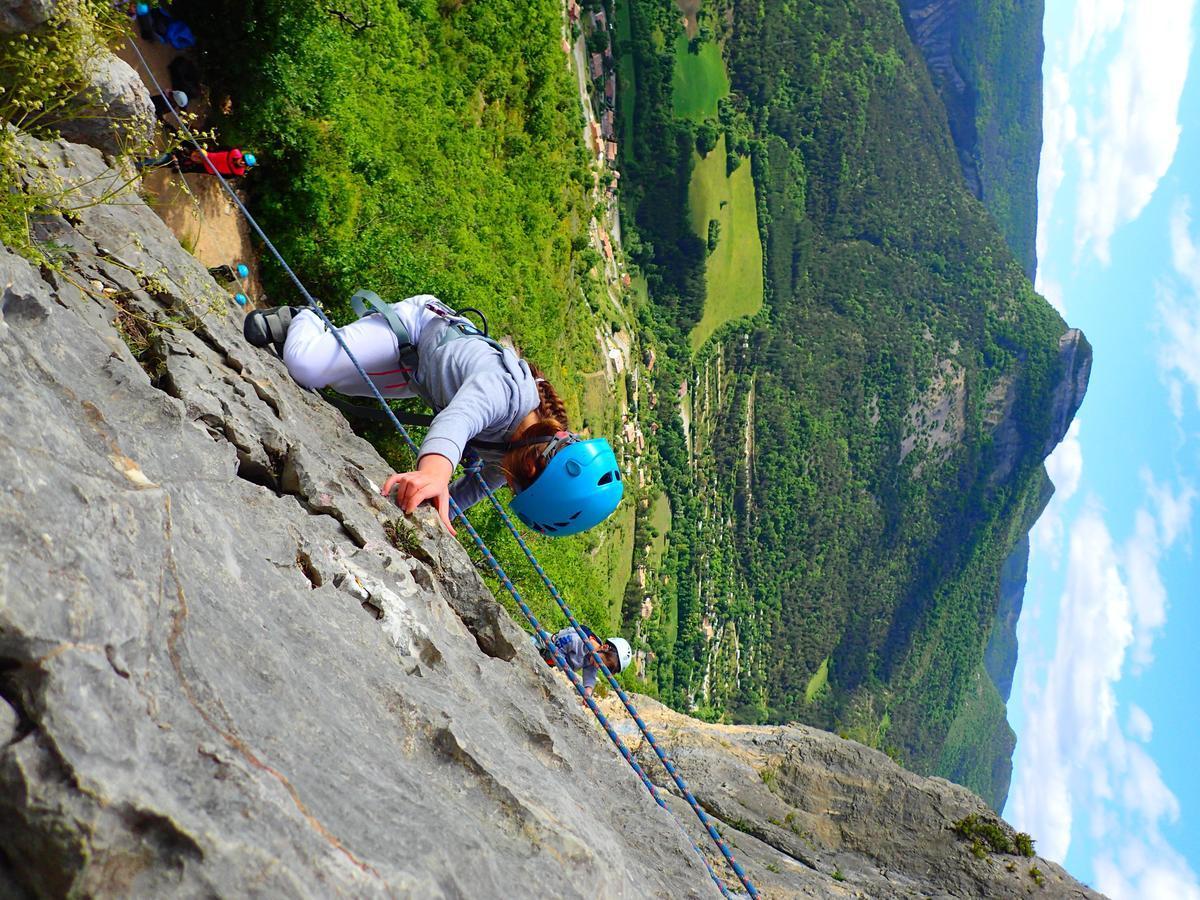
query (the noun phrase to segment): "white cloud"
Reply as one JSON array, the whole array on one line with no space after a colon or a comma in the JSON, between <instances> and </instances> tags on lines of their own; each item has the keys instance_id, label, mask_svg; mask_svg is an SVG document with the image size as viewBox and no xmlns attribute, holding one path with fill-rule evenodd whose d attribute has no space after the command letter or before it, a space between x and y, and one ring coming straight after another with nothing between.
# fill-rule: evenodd
<instances>
[{"instance_id":1,"label":"white cloud","mask_svg":"<svg viewBox=\"0 0 1200 900\"><path fill-rule=\"evenodd\" d=\"M1063 287L1060 282L1043 276L1039 270L1036 276L1036 288L1055 309L1059 314L1065 318L1067 314Z\"/></svg>"},{"instance_id":2,"label":"white cloud","mask_svg":"<svg viewBox=\"0 0 1200 900\"><path fill-rule=\"evenodd\" d=\"M1016 751L1014 787L1009 809L1016 824L1039 839L1040 853L1052 859L1063 860L1070 846L1075 793L1091 794L1079 768L1081 761L1091 758L1109 735L1117 707L1112 685L1119 678L1126 648L1133 639L1132 617L1128 594L1119 576L1116 551L1108 531L1097 510L1089 505L1074 522L1070 534L1066 588L1061 600L1054 656L1047 669L1043 689L1034 691L1027 724Z\"/></svg>"},{"instance_id":3,"label":"white cloud","mask_svg":"<svg viewBox=\"0 0 1200 900\"><path fill-rule=\"evenodd\" d=\"M1190 532L1192 512L1192 507L1197 497L1197 491L1190 483L1184 482L1178 494L1173 493L1169 488L1156 482L1148 471L1143 473L1142 479L1156 516L1162 542L1167 547L1172 546L1180 536Z\"/></svg>"},{"instance_id":4,"label":"white cloud","mask_svg":"<svg viewBox=\"0 0 1200 900\"><path fill-rule=\"evenodd\" d=\"M1117 900L1200 897L1196 875L1161 835L1161 823L1178 821L1181 807L1149 751L1154 726L1144 709L1130 703L1121 716L1115 688L1129 669L1150 662L1154 639L1166 622L1170 603L1158 568L1165 553L1189 531L1196 490L1186 483L1177 488L1157 483L1149 473L1142 474L1146 500L1135 516L1132 534L1122 545L1115 542L1097 504L1090 497L1067 530L1066 571L1052 653L1046 665L1024 667L1019 690L1026 716L1014 757L1014 779L1007 813L1017 827L1034 835L1043 856L1062 862L1070 849L1077 825L1082 825L1093 842L1108 850L1092 859L1098 887ZM1068 451L1051 466L1068 497L1079 489L1082 466Z\"/></svg>"},{"instance_id":5,"label":"white cloud","mask_svg":"<svg viewBox=\"0 0 1200 900\"><path fill-rule=\"evenodd\" d=\"M1077 114L1071 103L1070 84L1067 72L1054 66L1045 79L1043 89L1043 142L1038 177L1038 212L1036 250L1038 261L1044 260L1047 256L1051 216L1055 198L1066 176L1066 159L1070 146L1077 138ZM1054 303L1044 285L1039 271L1039 289Z\"/></svg>"},{"instance_id":6,"label":"white cloud","mask_svg":"<svg viewBox=\"0 0 1200 900\"><path fill-rule=\"evenodd\" d=\"M1072 422L1064 438L1046 460L1047 471L1056 488L1056 497L1065 502L1076 494L1081 480L1083 463L1082 448L1079 437L1080 421L1077 417Z\"/></svg>"},{"instance_id":7,"label":"white cloud","mask_svg":"<svg viewBox=\"0 0 1200 900\"><path fill-rule=\"evenodd\" d=\"M1144 743L1151 740L1153 733L1153 724L1148 714L1138 705L1130 702L1127 720L1127 729L1131 735Z\"/></svg>"},{"instance_id":8,"label":"white cloud","mask_svg":"<svg viewBox=\"0 0 1200 900\"><path fill-rule=\"evenodd\" d=\"M1191 219L1189 197L1181 196L1177 200L1172 211L1169 228L1173 267L1176 273L1186 281L1194 292L1200 292L1200 253L1190 234Z\"/></svg>"},{"instance_id":9,"label":"white cloud","mask_svg":"<svg viewBox=\"0 0 1200 900\"><path fill-rule=\"evenodd\" d=\"M1068 61L1071 66L1076 66L1088 55L1093 46L1118 26L1125 13L1126 0L1093 0L1076 4L1074 18L1068 46Z\"/></svg>"},{"instance_id":10,"label":"white cloud","mask_svg":"<svg viewBox=\"0 0 1200 900\"><path fill-rule=\"evenodd\" d=\"M1126 808L1137 813L1149 824L1153 825L1164 818L1171 822L1179 821L1180 809L1178 800L1163 781L1158 766L1148 754L1138 745L1130 743L1125 745L1128 766L1122 771L1122 798Z\"/></svg>"},{"instance_id":11,"label":"white cloud","mask_svg":"<svg viewBox=\"0 0 1200 900\"><path fill-rule=\"evenodd\" d=\"M1157 483L1148 471L1143 471L1142 476L1150 506L1139 509L1135 516L1134 532L1123 549L1123 562L1134 611L1135 641L1133 656L1135 673L1153 662L1152 643L1166 622L1168 596L1159 572L1160 558L1190 526L1191 510L1196 497L1196 490L1186 482L1176 494L1168 487Z\"/></svg>"},{"instance_id":12,"label":"white cloud","mask_svg":"<svg viewBox=\"0 0 1200 900\"><path fill-rule=\"evenodd\" d=\"M1192 43L1191 29L1195 0L1137 0L1116 16L1115 4L1107 1L1099 4L1079 3L1076 8L1078 40L1072 39L1072 60L1085 69L1099 65L1111 42L1119 42L1100 80L1099 103L1083 114L1078 146L1081 171L1076 224L1076 251L1090 249L1103 264L1109 262L1109 242L1117 228L1139 216L1174 159L1181 130L1178 120L1179 103L1186 79Z\"/></svg>"},{"instance_id":13,"label":"white cloud","mask_svg":"<svg viewBox=\"0 0 1200 900\"><path fill-rule=\"evenodd\" d=\"M1063 512L1067 503L1078 491L1083 469L1082 445L1079 438L1080 420L1075 418L1063 439L1047 458L1045 462L1048 475L1055 486L1055 494L1031 531L1031 543L1049 558L1052 567L1058 570L1063 552Z\"/></svg>"},{"instance_id":14,"label":"white cloud","mask_svg":"<svg viewBox=\"0 0 1200 900\"><path fill-rule=\"evenodd\" d=\"M1167 593L1158 571L1161 546L1155 521L1149 512L1143 508L1136 513L1134 533L1125 548L1124 561L1136 622L1136 642L1134 650L1135 667L1141 669L1153 661L1151 647L1154 637L1166 622Z\"/></svg>"},{"instance_id":15,"label":"white cloud","mask_svg":"<svg viewBox=\"0 0 1200 900\"><path fill-rule=\"evenodd\" d=\"M1161 344L1158 359L1160 374L1167 388L1170 407L1177 420L1185 414L1183 400L1186 389L1190 388L1196 405L1200 408L1200 250L1191 235L1190 207L1187 198L1181 198L1173 209L1170 222L1170 239L1174 277L1171 281L1160 285L1158 292L1158 327Z\"/></svg>"},{"instance_id":16,"label":"white cloud","mask_svg":"<svg viewBox=\"0 0 1200 900\"><path fill-rule=\"evenodd\" d=\"M1156 832L1147 839L1128 836L1111 851L1095 857L1093 863L1096 879L1095 887L1114 900L1200 900L1200 885L1186 860L1165 842Z\"/></svg>"}]
</instances>

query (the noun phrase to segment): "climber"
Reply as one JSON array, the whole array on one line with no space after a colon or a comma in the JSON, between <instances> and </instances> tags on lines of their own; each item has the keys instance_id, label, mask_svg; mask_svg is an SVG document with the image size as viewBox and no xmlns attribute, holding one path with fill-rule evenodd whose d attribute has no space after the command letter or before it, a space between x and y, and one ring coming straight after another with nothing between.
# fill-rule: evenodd
<instances>
[{"instance_id":1,"label":"climber","mask_svg":"<svg viewBox=\"0 0 1200 900\"><path fill-rule=\"evenodd\" d=\"M237 148L228 149L194 150L179 160L181 171L188 172L218 173L226 177L237 177L244 176L248 170L257 164L256 157Z\"/></svg>"},{"instance_id":2,"label":"climber","mask_svg":"<svg viewBox=\"0 0 1200 900\"><path fill-rule=\"evenodd\" d=\"M494 490L507 483L515 494L509 506L525 524L544 535L561 536L578 533L601 523L615 510L623 495L623 481L613 450L605 439L585 439L569 431L566 410L557 392L535 367L428 294L387 305L368 291L359 291L352 300L361 318L337 331L384 398L418 397L435 411L420 450L416 470L388 477L381 490L409 514L424 501L431 501L451 535L449 497L465 510L486 495L471 471L450 485L451 476L468 448L479 458L482 479ZM312 389L329 387L351 396L373 396L351 361L314 311L294 306L252 311L244 323L245 338L255 347L273 346L299 385ZM367 315L367 303L376 311Z\"/></svg>"},{"instance_id":3,"label":"climber","mask_svg":"<svg viewBox=\"0 0 1200 900\"><path fill-rule=\"evenodd\" d=\"M183 91L171 90L168 97L161 94L154 94L151 99L156 118L160 120L169 115L173 108L178 111L186 109L189 103L188 95Z\"/></svg>"},{"instance_id":4,"label":"climber","mask_svg":"<svg viewBox=\"0 0 1200 900\"><path fill-rule=\"evenodd\" d=\"M589 660L588 649L582 636L572 627L566 627L551 637L551 642L563 656L570 667L577 671L581 670L585 697L591 696L600 669ZM582 626L592 649L614 675L628 667L632 657L631 645L622 637L611 637L602 643L587 626ZM541 646L540 651L544 659L550 666L555 664L554 654L549 646Z\"/></svg>"}]
</instances>

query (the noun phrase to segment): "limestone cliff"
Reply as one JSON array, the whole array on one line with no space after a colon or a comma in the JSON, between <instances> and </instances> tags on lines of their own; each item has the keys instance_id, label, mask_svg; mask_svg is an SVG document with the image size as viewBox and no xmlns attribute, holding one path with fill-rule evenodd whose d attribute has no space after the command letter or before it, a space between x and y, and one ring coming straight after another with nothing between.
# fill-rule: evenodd
<instances>
[{"instance_id":1,"label":"limestone cliff","mask_svg":"<svg viewBox=\"0 0 1200 900\"><path fill-rule=\"evenodd\" d=\"M944 779L916 776L877 751L807 726L729 726L703 723L674 712L653 701L643 700L640 710L686 772L699 802L734 827L727 832L766 896L908 898L1018 897L1089 898L1101 896L1075 881L1057 865L1039 857L1027 857L1015 851L1013 830L971 792ZM998 844L1010 843L1007 852L994 850L987 842L968 835L971 822L989 824ZM625 727L625 736L644 763L649 761L650 749L637 743L636 733Z\"/></svg>"},{"instance_id":2,"label":"limestone cliff","mask_svg":"<svg viewBox=\"0 0 1200 900\"><path fill-rule=\"evenodd\" d=\"M1012 754L1017 740L1003 709L1010 695L1018 653L1016 630L1023 603L1029 559L1029 533L1049 501L1054 489L1043 464L1037 493L1015 524L1016 543L1000 571L996 610L978 678L991 679L997 700L989 705L994 710L981 718L980 703L971 704L959 714L962 722L989 735L991 739L978 741L943 766L938 773L959 779L968 771L987 774L966 780L996 809L1004 809L1012 774ZM1042 436L1028 436L1011 382L1002 381L993 428L993 457L988 484L1002 486L1023 454L1033 449L1044 458L1062 441L1083 400L1089 382L1092 360L1092 348L1080 330L1071 328L1059 338L1059 378L1051 390L1045 417L1048 426ZM992 694L984 685L977 686L976 694L981 697Z\"/></svg>"},{"instance_id":3,"label":"limestone cliff","mask_svg":"<svg viewBox=\"0 0 1200 900\"><path fill-rule=\"evenodd\" d=\"M329 405L294 385L279 361L244 344L237 308L130 190L88 205L120 182L91 148L24 142L46 165L76 185L77 212L36 224L55 261L42 271L0 249L0 365L5 373L0 421L0 896L496 896L553 892L556 896L683 897L716 895L712 882L673 822L654 804L559 675L549 669L480 581L468 556L423 513L409 523L376 490L390 469Z\"/></svg>"}]
</instances>

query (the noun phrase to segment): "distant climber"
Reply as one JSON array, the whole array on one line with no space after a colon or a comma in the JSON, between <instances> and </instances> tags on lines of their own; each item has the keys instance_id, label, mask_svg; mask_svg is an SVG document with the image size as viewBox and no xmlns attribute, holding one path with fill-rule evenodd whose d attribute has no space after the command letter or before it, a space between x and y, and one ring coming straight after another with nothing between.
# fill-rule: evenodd
<instances>
[{"instance_id":1,"label":"distant climber","mask_svg":"<svg viewBox=\"0 0 1200 900\"><path fill-rule=\"evenodd\" d=\"M585 696L591 696L599 671L598 667L589 661L588 648L582 636L572 627L566 627L551 637L551 641L572 669L581 672ZM603 643L584 625L584 631L592 649L610 671L615 674L625 670L632 658L632 650L629 642L620 637L610 637ZM556 661L550 647L542 647L541 653L548 664L554 665Z\"/></svg>"},{"instance_id":2,"label":"distant climber","mask_svg":"<svg viewBox=\"0 0 1200 900\"><path fill-rule=\"evenodd\" d=\"M140 35L143 40L168 44L178 50L186 50L196 45L195 37L188 25L158 6L152 8L143 2L136 6L135 13Z\"/></svg>"},{"instance_id":3,"label":"distant climber","mask_svg":"<svg viewBox=\"0 0 1200 900\"><path fill-rule=\"evenodd\" d=\"M450 477L469 446L480 457L482 478L493 490L507 484L515 494L509 506L526 525L544 535L561 536L584 531L607 519L623 496L623 480L613 450L605 439L585 439L570 432L565 407L559 395L537 368L428 294L387 305L371 293L355 294L356 308L365 313L364 298L376 311L337 331L384 398L419 397L436 412L422 443L415 471L389 476L381 489L409 514L424 501L431 501L451 534L449 497L464 510L486 496L477 479L469 472L450 485ZM253 311L244 322L244 335L254 347L273 345L298 384L313 389L329 387L352 396L373 396L341 346L314 311L294 306Z\"/></svg>"},{"instance_id":4,"label":"distant climber","mask_svg":"<svg viewBox=\"0 0 1200 900\"><path fill-rule=\"evenodd\" d=\"M184 172L218 173L226 177L242 177L258 163L254 154L244 153L240 148L217 148L207 151L193 150L180 156L178 160L180 170Z\"/></svg>"},{"instance_id":5,"label":"distant climber","mask_svg":"<svg viewBox=\"0 0 1200 900\"><path fill-rule=\"evenodd\" d=\"M168 98L161 94L155 94L151 98L156 118L161 119L170 115L172 106L177 112L186 109L189 102L189 97L185 92L178 90L170 90Z\"/></svg>"},{"instance_id":6,"label":"distant climber","mask_svg":"<svg viewBox=\"0 0 1200 900\"><path fill-rule=\"evenodd\" d=\"M223 264L207 268L208 272L219 284L230 285L243 281L249 277L249 269L244 263L237 263L236 266L229 264Z\"/></svg>"}]
</instances>

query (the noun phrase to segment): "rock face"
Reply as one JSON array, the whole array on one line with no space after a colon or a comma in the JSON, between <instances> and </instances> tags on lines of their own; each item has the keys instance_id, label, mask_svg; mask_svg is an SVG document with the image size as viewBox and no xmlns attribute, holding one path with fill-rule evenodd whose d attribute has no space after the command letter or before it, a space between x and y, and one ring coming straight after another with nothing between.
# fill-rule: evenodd
<instances>
[{"instance_id":1,"label":"rock face","mask_svg":"<svg viewBox=\"0 0 1200 900\"><path fill-rule=\"evenodd\" d=\"M1059 866L1041 858L993 851L985 846L972 851L972 840L955 834L954 825L972 815L993 825L1010 841L1014 832L969 790L939 778L924 778L908 772L881 753L822 731L802 726L726 726L703 723L674 712L653 701L642 698L639 710L678 762L700 804L731 826L725 833L758 880L757 885L766 897L979 898L1092 898L1101 896L1072 879ZM652 759L652 750L638 744L630 725L621 728L644 765ZM701 834L686 822L698 842Z\"/></svg>"},{"instance_id":2,"label":"rock face","mask_svg":"<svg viewBox=\"0 0 1200 900\"><path fill-rule=\"evenodd\" d=\"M155 116L149 93L137 72L103 46L93 27L92 16L79 14L72 0L60 7L60 0L0 0L0 33L18 34L43 29L57 13L58 17L52 26L74 29L79 36L77 43L78 61L88 85L63 112L63 118L54 120L53 126L67 140L92 146L110 155L150 146L155 134Z\"/></svg>"},{"instance_id":3,"label":"rock face","mask_svg":"<svg viewBox=\"0 0 1200 900\"><path fill-rule=\"evenodd\" d=\"M73 117L59 124L58 129L67 140L92 146L112 156L133 147L148 145L154 136L155 118L149 94L139 75L124 61L105 50L89 62L88 69L92 87L79 98Z\"/></svg>"},{"instance_id":4,"label":"rock face","mask_svg":"<svg viewBox=\"0 0 1200 900\"><path fill-rule=\"evenodd\" d=\"M1062 441L1083 400L1089 380L1092 361L1092 348L1080 329L1070 328L1059 339L1059 359L1062 375L1052 395L1050 416L1052 424L1052 429L1043 448L1043 452L1046 456Z\"/></svg>"},{"instance_id":5,"label":"rock face","mask_svg":"<svg viewBox=\"0 0 1200 900\"><path fill-rule=\"evenodd\" d=\"M407 521L376 493L390 469L330 406L296 386L276 358L244 345L237 309L145 206L129 193L36 226L58 250L57 269L38 270L0 246L0 522L0 897L116 896L491 897L551 892L564 897L700 897L717 893L677 824L655 806L561 677L548 668L482 584L469 557L426 510ZM1096 897L1047 861L987 851L979 859L950 826L971 814L994 818L978 798L949 782L912 775L874 751L814 729L706 726L639 697L642 710L766 897ZM120 183L93 149L23 141L44 166L78 183L82 202ZM668 782L631 723L614 709L612 717L653 778ZM680 822L721 873L729 874L682 800L671 798Z\"/></svg>"},{"instance_id":6,"label":"rock face","mask_svg":"<svg viewBox=\"0 0 1200 900\"><path fill-rule=\"evenodd\" d=\"M408 521L376 493L390 469L321 399L296 387L279 361L244 344L238 310L134 194L92 207L85 202L119 183L94 149L24 142L46 165L81 186L75 217L41 222L37 231L57 248L58 269L40 271L0 247L0 523L0 896L97 896L487 897L545 892L572 897L715 897L711 880L675 824L656 806L558 674L547 668L479 579L467 554L424 511Z\"/></svg>"},{"instance_id":7,"label":"rock face","mask_svg":"<svg viewBox=\"0 0 1200 900\"><path fill-rule=\"evenodd\" d=\"M1048 425L1044 437L1034 438L1041 444L1037 448L1043 458L1049 455L1064 437L1084 398L1089 380L1092 360L1092 347L1079 329L1069 328L1059 337L1058 364L1059 377L1051 394L1047 415ZM1004 381L1005 393L999 401L993 427L993 460L988 478L991 486L1002 484L1012 471L1030 444L1021 420L1021 412L1017 407L1020 386L1018 380Z\"/></svg>"},{"instance_id":8,"label":"rock face","mask_svg":"<svg viewBox=\"0 0 1200 900\"><path fill-rule=\"evenodd\" d=\"M28 32L46 23L52 15L57 5L57 0L0 0L0 33L10 34Z\"/></svg>"}]
</instances>

